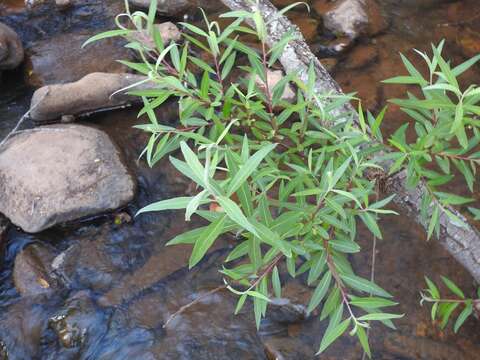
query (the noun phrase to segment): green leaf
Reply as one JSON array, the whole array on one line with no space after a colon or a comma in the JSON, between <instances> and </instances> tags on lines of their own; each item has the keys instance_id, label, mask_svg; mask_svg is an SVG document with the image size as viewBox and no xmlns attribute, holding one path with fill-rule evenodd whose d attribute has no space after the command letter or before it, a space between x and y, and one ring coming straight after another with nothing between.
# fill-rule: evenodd
<instances>
[{"instance_id":1,"label":"green leaf","mask_svg":"<svg viewBox=\"0 0 480 360\"><path fill-rule=\"evenodd\" d=\"M167 242L166 246L168 246L180 244L194 244L199 238L201 234L202 234L206 227L200 227L183 233L178 235L168 242Z\"/></svg>"},{"instance_id":2,"label":"green leaf","mask_svg":"<svg viewBox=\"0 0 480 360\"><path fill-rule=\"evenodd\" d=\"M465 299L465 296L461 289L454 283L451 280L444 276L441 276L442 280L444 283L454 294L463 299Z\"/></svg>"},{"instance_id":3,"label":"green leaf","mask_svg":"<svg viewBox=\"0 0 480 360\"><path fill-rule=\"evenodd\" d=\"M442 303L440 308L442 309L440 311L442 315L442 320L440 324L440 326L443 330L445 328L448 322L451 315L459 305L459 303Z\"/></svg>"},{"instance_id":4,"label":"green leaf","mask_svg":"<svg viewBox=\"0 0 480 360\"><path fill-rule=\"evenodd\" d=\"M186 143L182 141L180 144L181 150L187 164L194 175L199 184L206 188L208 188L204 180L205 170L203 166L198 159L194 152L190 149Z\"/></svg>"},{"instance_id":5,"label":"green leaf","mask_svg":"<svg viewBox=\"0 0 480 360\"><path fill-rule=\"evenodd\" d=\"M168 210L172 210L185 209L193 198L194 197L178 197L175 198L164 200L151 204L143 208L137 212L136 216L146 212L152 212Z\"/></svg>"},{"instance_id":6,"label":"green leaf","mask_svg":"<svg viewBox=\"0 0 480 360\"><path fill-rule=\"evenodd\" d=\"M367 334L363 327L359 326L357 328L357 336L364 351L368 356L370 359L371 357L371 353L370 346L369 346Z\"/></svg>"},{"instance_id":7,"label":"green leaf","mask_svg":"<svg viewBox=\"0 0 480 360\"><path fill-rule=\"evenodd\" d=\"M432 214L428 228L427 235L427 239L430 239L433 233L433 232L438 225L439 215L439 207L438 205L434 205L434 209L432 213Z\"/></svg>"},{"instance_id":8,"label":"green leaf","mask_svg":"<svg viewBox=\"0 0 480 360\"><path fill-rule=\"evenodd\" d=\"M206 227L202 233L200 234L199 238L195 243L195 245L189 260L189 267L190 269L196 265L204 256L217 238L222 233L224 224L227 216L222 216L217 220Z\"/></svg>"},{"instance_id":9,"label":"green leaf","mask_svg":"<svg viewBox=\"0 0 480 360\"><path fill-rule=\"evenodd\" d=\"M329 288L332 276L331 272L327 271L320 282L319 283L314 292L312 296L308 306L307 311L310 314L320 303L323 299L327 292Z\"/></svg>"},{"instance_id":10,"label":"green leaf","mask_svg":"<svg viewBox=\"0 0 480 360\"><path fill-rule=\"evenodd\" d=\"M234 314L236 315L240 312L243 307L246 300L248 296L247 294L242 294L244 295L241 295L238 301Z\"/></svg>"},{"instance_id":11,"label":"green leaf","mask_svg":"<svg viewBox=\"0 0 480 360\"><path fill-rule=\"evenodd\" d=\"M375 295L384 297L388 298L392 298L393 296L383 289L377 285L370 281L357 276L352 274L350 275L344 274L339 276L344 280L346 284L357 290L361 291Z\"/></svg>"},{"instance_id":12,"label":"green leaf","mask_svg":"<svg viewBox=\"0 0 480 360\"><path fill-rule=\"evenodd\" d=\"M319 351L315 354L317 355L323 352L339 337L343 334L344 334L350 324L351 319L349 318L348 318L336 326L336 327L325 333L323 338L322 339Z\"/></svg>"},{"instance_id":13,"label":"green leaf","mask_svg":"<svg viewBox=\"0 0 480 360\"><path fill-rule=\"evenodd\" d=\"M248 178L255 170L258 170L258 167L263 160L276 146L276 144L269 144L264 146L248 159L245 164L241 166L235 176L230 182L227 191L227 196L231 196Z\"/></svg>"},{"instance_id":14,"label":"green leaf","mask_svg":"<svg viewBox=\"0 0 480 360\"><path fill-rule=\"evenodd\" d=\"M366 212L361 212L359 215L362 220L367 227L372 233L376 238L382 239L382 235L377 223L375 219L370 213Z\"/></svg>"},{"instance_id":15,"label":"green leaf","mask_svg":"<svg viewBox=\"0 0 480 360\"><path fill-rule=\"evenodd\" d=\"M324 251L320 254L318 254L314 256L311 260L312 264L309 273L307 281L307 284L310 285L319 278L319 277L323 271L326 265L326 256L327 256L325 251Z\"/></svg>"},{"instance_id":16,"label":"green leaf","mask_svg":"<svg viewBox=\"0 0 480 360\"><path fill-rule=\"evenodd\" d=\"M125 36L131 33L133 31L131 30L110 30L112 31L103 32L99 34L93 36L88 39L82 44L82 48L83 48L89 44L90 44L99 40L105 39L108 38L121 36Z\"/></svg>"},{"instance_id":17,"label":"green leaf","mask_svg":"<svg viewBox=\"0 0 480 360\"><path fill-rule=\"evenodd\" d=\"M364 315L358 318L359 321L373 321L388 320L401 318L405 315L401 314L400 314L380 313L369 313L371 314Z\"/></svg>"},{"instance_id":18,"label":"green leaf","mask_svg":"<svg viewBox=\"0 0 480 360\"><path fill-rule=\"evenodd\" d=\"M226 197L220 196L216 198L220 205L224 210L230 219L237 224L254 235L260 237L257 231L253 225L249 221L245 216L239 206L234 202Z\"/></svg>"},{"instance_id":19,"label":"green leaf","mask_svg":"<svg viewBox=\"0 0 480 360\"><path fill-rule=\"evenodd\" d=\"M277 298L281 298L281 284L278 270L277 266L275 266L272 272L272 283L274 291L275 297Z\"/></svg>"},{"instance_id":20,"label":"green leaf","mask_svg":"<svg viewBox=\"0 0 480 360\"><path fill-rule=\"evenodd\" d=\"M466 305L466 306L462 311L458 317L454 325L454 332L457 333L459 329L470 315L473 313L473 306L471 302Z\"/></svg>"},{"instance_id":21,"label":"green leaf","mask_svg":"<svg viewBox=\"0 0 480 360\"><path fill-rule=\"evenodd\" d=\"M390 300L378 297L367 297L363 298L352 296L349 302L352 305L365 309L376 309L384 307L388 307L397 305L398 303L394 302Z\"/></svg>"},{"instance_id":22,"label":"green leaf","mask_svg":"<svg viewBox=\"0 0 480 360\"><path fill-rule=\"evenodd\" d=\"M432 298L437 299L441 298L440 297L440 293L438 289L434 283L426 276L425 275L425 280L427 284L427 286L430 291Z\"/></svg>"}]
</instances>

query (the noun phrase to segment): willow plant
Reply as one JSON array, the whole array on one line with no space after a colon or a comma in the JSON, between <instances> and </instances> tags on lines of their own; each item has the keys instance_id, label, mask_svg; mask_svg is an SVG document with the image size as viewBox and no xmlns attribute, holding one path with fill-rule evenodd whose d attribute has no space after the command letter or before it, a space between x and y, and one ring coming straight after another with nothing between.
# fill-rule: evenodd
<instances>
[{"instance_id":1,"label":"willow plant","mask_svg":"<svg viewBox=\"0 0 480 360\"><path fill-rule=\"evenodd\" d=\"M167 155L173 167L195 184L196 195L162 200L143 208L139 213L184 209L186 222L194 216L204 219L208 224L180 234L169 241L167 245L188 244L193 248L188 264L191 269L200 262L218 239L233 233L235 245L220 268L227 288L238 296L237 313L250 299L258 328L272 298L282 296L282 286L288 278L304 274L308 286L314 288L307 312L318 313L321 321L329 321L319 347L319 354L345 332L357 337L365 352L371 355L366 332L374 321L395 329L392 320L402 316L385 309L395 306L392 295L375 283L356 274L348 258L361 250L357 242L357 223L363 223L375 238L382 238L377 217L396 213L385 208L393 197L377 200L377 184L366 176L368 172L385 170L379 164L385 157L375 156L380 150L396 160L392 173L408 162L410 185L425 178L431 192L425 200L425 216L431 218L430 236L438 227L438 214L445 204L463 204L463 198L439 192L436 187L451 179L450 161L462 171L470 187L472 164L477 164L477 154L463 160L464 155L478 144L477 120L470 115L480 95L478 89L470 88L462 94L456 91L454 78L474 62L452 70L440 56L441 48L435 48L435 59L430 63L431 76L429 82L404 58L411 76L389 80L395 82L417 84L425 90L426 101L410 96L408 100L396 101L416 120L417 142L411 146L405 139L405 127L400 128L385 147L371 146L370 133L381 139L380 125L385 115L360 117L361 127L354 124L355 113L338 112L346 102L359 100L351 96L315 92L315 73L312 64L306 85L294 74L288 74L274 84L271 71L278 67L277 60L294 36L290 31L271 49L266 45L267 27L260 12L232 11L220 16L231 23L222 30L218 21L211 21L204 15L204 27L183 23L183 41L163 44L161 35L154 25L157 1L153 1L149 13L131 12L126 1L126 12L117 17L118 29L94 36L89 42L120 35L128 40L128 47L136 51L140 62L122 62L156 85L154 89L139 91L132 87L129 94L142 97L144 104L138 115L148 115L149 123L136 127L151 134L143 155L151 167ZM178 104L179 121L176 126L159 124L154 111L168 100L175 100ZM446 176L427 169L427 162L436 161ZM148 31L153 41L138 41L137 31ZM451 104L446 90L458 95L459 103ZM250 46L243 40L255 36L257 43ZM461 148L449 147L453 138L457 138ZM471 127L474 134L469 139L465 129ZM298 2L279 12L283 14ZM285 96L288 91L294 94L290 99ZM247 20L254 28L243 25ZM433 209L426 206L434 200Z\"/></svg>"}]
</instances>

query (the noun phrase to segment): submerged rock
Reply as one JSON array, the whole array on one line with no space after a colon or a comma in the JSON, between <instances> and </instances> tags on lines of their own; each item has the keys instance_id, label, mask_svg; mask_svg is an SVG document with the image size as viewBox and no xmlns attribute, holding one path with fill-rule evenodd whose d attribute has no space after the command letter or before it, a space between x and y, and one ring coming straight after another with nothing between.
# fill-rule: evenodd
<instances>
[{"instance_id":1,"label":"submerged rock","mask_svg":"<svg viewBox=\"0 0 480 360\"><path fill-rule=\"evenodd\" d=\"M80 347L85 341L90 326L95 326L95 309L88 292L83 291L76 294L68 300L64 308L62 309L49 319L49 327L54 330L58 338L59 343L65 348L71 348Z\"/></svg>"},{"instance_id":2,"label":"submerged rock","mask_svg":"<svg viewBox=\"0 0 480 360\"><path fill-rule=\"evenodd\" d=\"M35 233L60 223L67 222L122 207L134 198L136 183L120 159L120 154L106 133L91 127L69 124L70 125L47 126L22 132L8 141L0 154L0 211L16 225L21 227L26 232Z\"/></svg>"},{"instance_id":3,"label":"submerged rock","mask_svg":"<svg viewBox=\"0 0 480 360\"><path fill-rule=\"evenodd\" d=\"M46 86L39 89L35 92L32 99L30 115L33 120L38 123L50 122L65 115L72 115L77 116L117 108L126 107L133 103L141 101L140 97L127 95L125 91L119 91L127 87L133 87L134 84L147 80L145 76L127 74L97 73L93 73L86 76L80 80L72 83L52 85ZM152 84L147 82L135 87L135 89L143 89L152 88Z\"/></svg>"},{"instance_id":4,"label":"submerged rock","mask_svg":"<svg viewBox=\"0 0 480 360\"><path fill-rule=\"evenodd\" d=\"M334 7L322 14L325 27L332 32L341 35L345 35L351 39L355 39L363 33L366 33L371 36L377 34L386 29L387 23L382 15L379 7L375 0L342 0L335 3Z\"/></svg>"},{"instance_id":5,"label":"submerged rock","mask_svg":"<svg viewBox=\"0 0 480 360\"><path fill-rule=\"evenodd\" d=\"M52 275L51 263L55 255L51 249L46 246L39 244L31 244L24 249L16 256L13 273L13 278L16 289L23 296L32 296L51 293L57 286L56 281Z\"/></svg>"},{"instance_id":6,"label":"submerged rock","mask_svg":"<svg viewBox=\"0 0 480 360\"><path fill-rule=\"evenodd\" d=\"M348 36L351 38L356 38L361 31L368 25L368 17L363 0L342 0L331 10L324 14L323 18L325 27L329 30L333 32Z\"/></svg>"},{"instance_id":7,"label":"submerged rock","mask_svg":"<svg viewBox=\"0 0 480 360\"><path fill-rule=\"evenodd\" d=\"M158 0L157 13L167 16L176 16L181 15L189 9L192 5L192 0ZM130 5L145 10L149 9L150 3L151 5L151 0L129 0Z\"/></svg>"},{"instance_id":8,"label":"submerged rock","mask_svg":"<svg viewBox=\"0 0 480 360\"><path fill-rule=\"evenodd\" d=\"M167 44L172 41L177 41L181 39L181 32L175 24L171 22L163 22L165 23L156 24L156 26L164 44ZM155 43L153 37L149 34L147 30L135 32L134 39L142 43L143 45L152 49L155 48Z\"/></svg>"},{"instance_id":9,"label":"submerged rock","mask_svg":"<svg viewBox=\"0 0 480 360\"><path fill-rule=\"evenodd\" d=\"M24 56L24 52L22 44L20 39L13 29L6 25L0 22L0 70L10 70L16 68L23 60Z\"/></svg>"},{"instance_id":10,"label":"submerged rock","mask_svg":"<svg viewBox=\"0 0 480 360\"><path fill-rule=\"evenodd\" d=\"M44 40L37 41L27 50L28 56L26 75L27 80L30 85L37 87L54 84L65 83L76 81L89 74L97 72L122 73L127 72L128 68L116 60L131 60L132 56L131 51L124 47L125 41L121 38L110 38L95 42L83 47L82 46L90 37L98 33L98 30L91 30L80 33L61 33Z\"/></svg>"}]
</instances>

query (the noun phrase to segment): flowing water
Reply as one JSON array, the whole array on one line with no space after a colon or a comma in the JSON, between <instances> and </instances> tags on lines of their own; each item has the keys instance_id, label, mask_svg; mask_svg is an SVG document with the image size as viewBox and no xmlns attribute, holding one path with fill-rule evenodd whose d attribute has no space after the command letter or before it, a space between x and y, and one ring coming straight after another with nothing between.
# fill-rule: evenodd
<instances>
[{"instance_id":1,"label":"flowing water","mask_svg":"<svg viewBox=\"0 0 480 360\"><path fill-rule=\"evenodd\" d=\"M13 228L9 230L5 263L0 274L0 358L20 359L274 359L276 351L286 359L313 359L324 329L317 317L293 324L280 323L275 313L263 322L260 333L255 331L251 306L234 317L235 297L224 291L205 298L175 318L164 328L165 321L181 307L221 284L221 278L217 270L226 252L232 245L230 238L220 241L201 264L189 272L184 266L191 250L187 247L163 247L166 242L187 227L195 227L199 222L185 225L181 213L148 214L128 221L137 210L148 203L182 194L188 190L188 183L178 176L166 160L152 169L137 159L147 139L145 135L131 127L145 120L137 118L135 109L94 115L83 122L106 131L119 146L129 167L139 181L139 195L127 208L114 213L30 235ZM429 310L419 305L419 291L424 285L424 274L436 279L442 273L458 282L470 296L474 290L472 279L434 240L427 243L423 231L403 215L383 220L384 238L377 247L376 281L393 294L406 316L397 322L397 332L375 325L370 336L375 359L480 359L480 324L471 318L457 335L430 325ZM378 110L389 97L401 96L403 89L380 86L378 81L400 72L399 51L411 54L410 48L428 49L430 43L446 38L449 55L455 63L464 59L480 47L479 25L472 19L478 11L477 1L399 0L381 0L381 6L387 25L382 33L370 38L361 38L353 49L334 60L333 74L346 91L357 90L370 109ZM74 77L90 68L91 63L80 56L75 64L67 63L64 57L56 59L55 54L77 51L77 42L68 43L69 36L96 32L111 26L113 15L121 10L121 1L83 1L69 12L42 11L29 13L21 5L22 1L1 1L0 19L13 27L20 34L29 54L34 58L40 43L55 49L46 55L52 64L59 63L43 78L54 79L56 74ZM65 253L64 277L68 286L46 295L22 298L15 289L12 276L14 258L23 248L32 243L48 244L54 255ZM27 110L33 89L29 64L4 76L0 88L0 139L4 136ZM291 16L305 32L310 43L323 45L332 40L332 35L323 32L318 15L294 11ZM333 346L321 359L361 359L360 346L347 336ZM358 237L365 251L351 259L357 272L368 278L370 269L371 235L363 228ZM299 302L307 302L311 291L300 278L289 282L285 293ZM387 133L403 121L401 113L393 106L384 125ZM159 122L175 122L175 106L170 104L159 110ZM478 67L467 76L468 81L479 81ZM324 1L312 1L311 5L321 6Z\"/></svg>"}]
</instances>

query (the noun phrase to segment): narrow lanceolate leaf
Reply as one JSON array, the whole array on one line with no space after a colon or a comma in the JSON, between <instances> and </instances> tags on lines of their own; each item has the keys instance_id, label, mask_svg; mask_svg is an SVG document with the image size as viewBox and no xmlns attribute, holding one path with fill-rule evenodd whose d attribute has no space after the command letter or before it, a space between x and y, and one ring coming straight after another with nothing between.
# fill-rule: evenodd
<instances>
[{"instance_id":1,"label":"narrow lanceolate leaf","mask_svg":"<svg viewBox=\"0 0 480 360\"><path fill-rule=\"evenodd\" d=\"M123 36L127 35L133 31L131 30L113 30L111 31L103 32L94 36L93 36L88 39L83 43L82 48L88 45L89 44L99 40L114 37Z\"/></svg>"},{"instance_id":2,"label":"narrow lanceolate leaf","mask_svg":"<svg viewBox=\"0 0 480 360\"><path fill-rule=\"evenodd\" d=\"M427 239L430 239L434 231L438 224L439 216L439 206L437 205L435 205L432 214L428 228L427 237Z\"/></svg>"},{"instance_id":3,"label":"narrow lanceolate leaf","mask_svg":"<svg viewBox=\"0 0 480 360\"><path fill-rule=\"evenodd\" d=\"M369 358L371 358L371 352L370 347L368 341L368 337L363 327L359 326L358 325L357 332L358 333L356 333L362 347L362 348Z\"/></svg>"},{"instance_id":4,"label":"narrow lanceolate leaf","mask_svg":"<svg viewBox=\"0 0 480 360\"><path fill-rule=\"evenodd\" d=\"M172 210L185 209L193 198L194 197L179 197L175 198L164 200L151 204L143 208L137 212L136 216L143 213L147 212L151 212L168 210Z\"/></svg>"},{"instance_id":5,"label":"narrow lanceolate leaf","mask_svg":"<svg viewBox=\"0 0 480 360\"><path fill-rule=\"evenodd\" d=\"M359 214L360 217L369 230L373 233L372 234L376 236L377 238L382 239L382 235L374 216L367 212L364 212Z\"/></svg>"},{"instance_id":6,"label":"narrow lanceolate leaf","mask_svg":"<svg viewBox=\"0 0 480 360\"><path fill-rule=\"evenodd\" d=\"M217 238L222 232L225 220L226 220L226 214L214 222L207 226L204 230L200 235L198 241L196 241L193 251L189 260L189 268L191 268L197 264L201 260Z\"/></svg>"},{"instance_id":7,"label":"narrow lanceolate leaf","mask_svg":"<svg viewBox=\"0 0 480 360\"><path fill-rule=\"evenodd\" d=\"M281 284L279 275L278 268L275 266L272 272L272 283L274 291L275 297L280 298L281 298Z\"/></svg>"},{"instance_id":8,"label":"narrow lanceolate leaf","mask_svg":"<svg viewBox=\"0 0 480 360\"><path fill-rule=\"evenodd\" d=\"M325 334L321 342L320 348L318 352L317 351L317 355L323 352L339 337L347 330L351 320L350 321L350 318L345 320L339 324L334 328L327 332Z\"/></svg>"},{"instance_id":9,"label":"narrow lanceolate leaf","mask_svg":"<svg viewBox=\"0 0 480 360\"><path fill-rule=\"evenodd\" d=\"M259 150L246 161L240 168L233 179L230 182L227 191L227 196L231 196L247 179L258 167L265 157L275 148L276 144L270 144L263 147Z\"/></svg>"},{"instance_id":10,"label":"narrow lanceolate leaf","mask_svg":"<svg viewBox=\"0 0 480 360\"><path fill-rule=\"evenodd\" d=\"M359 321L373 321L388 320L401 318L405 315L401 314L400 314L380 313L369 313L371 314L364 315L358 318Z\"/></svg>"},{"instance_id":11,"label":"narrow lanceolate leaf","mask_svg":"<svg viewBox=\"0 0 480 360\"><path fill-rule=\"evenodd\" d=\"M434 283L426 276L425 275L425 280L427 284L430 294L434 299L438 299L440 298L440 294L438 289Z\"/></svg>"},{"instance_id":12,"label":"narrow lanceolate leaf","mask_svg":"<svg viewBox=\"0 0 480 360\"><path fill-rule=\"evenodd\" d=\"M471 302L467 304L467 305L464 309L460 314L457 319L454 326L454 332L457 333L459 329L470 315L473 313L473 306Z\"/></svg>"},{"instance_id":13,"label":"narrow lanceolate leaf","mask_svg":"<svg viewBox=\"0 0 480 360\"><path fill-rule=\"evenodd\" d=\"M216 198L220 205L224 210L230 219L237 224L254 235L260 237L255 228L249 221L245 216L239 206L233 201L226 197L220 196Z\"/></svg>"},{"instance_id":14,"label":"narrow lanceolate leaf","mask_svg":"<svg viewBox=\"0 0 480 360\"><path fill-rule=\"evenodd\" d=\"M178 235L168 242L167 242L166 246L168 246L180 244L193 244L199 239L201 234L202 234L206 227L200 227Z\"/></svg>"},{"instance_id":15,"label":"narrow lanceolate leaf","mask_svg":"<svg viewBox=\"0 0 480 360\"><path fill-rule=\"evenodd\" d=\"M376 309L384 307L388 307L397 305L398 303L392 301L387 299L376 297L369 297L363 298L352 296L350 300L350 304L361 308L368 309Z\"/></svg>"},{"instance_id":16,"label":"narrow lanceolate leaf","mask_svg":"<svg viewBox=\"0 0 480 360\"><path fill-rule=\"evenodd\" d=\"M345 282L346 284L355 289L361 291L375 295L390 298L394 297L383 289L374 283L370 281L354 275L347 275L345 274L340 276Z\"/></svg>"},{"instance_id":17,"label":"narrow lanceolate leaf","mask_svg":"<svg viewBox=\"0 0 480 360\"><path fill-rule=\"evenodd\" d=\"M318 306L323 299L327 292L330 285L331 280L332 276L330 271L327 271L320 282L315 290L313 295L308 306L307 312L310 313Z\"/></svg>"},{"instance_id":18,"label":"narrow lanceolate leaf","mask_svg":"<svg viewBox=\"0 0 480 360\"><path fill-rule=\"evenodd\" d=\"M465 296L462 290L454 283L449 279L447 277L441 276L442 280L449 289L456 295L463 299L465 299Z\"/></svg>"},{"instance_id":19,"label":"narrow lanceolate leaf","mask_svg":"<svg viewBox=\"0 0 480 360\"><path fill-rule=\"evenodd\" d=\"M195 176L195 178L201 181L201 185L205 187L205 183L203 181L204 173L205 171L203 166L200 162L195 154L188 146L185 142L181 142L180 146L181 146L182 153L184 157L187 164L192 172Z\"/></svg>"}]
</instances>

